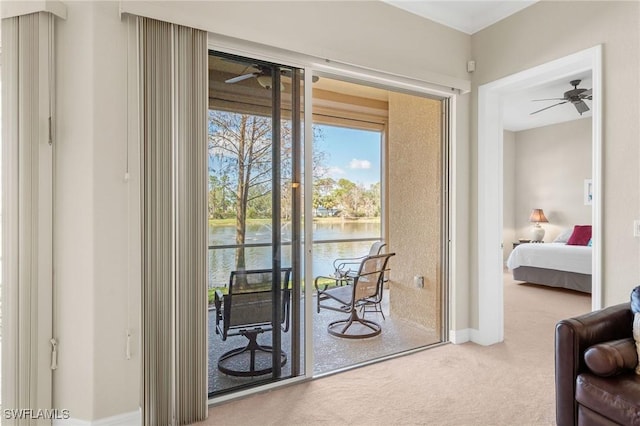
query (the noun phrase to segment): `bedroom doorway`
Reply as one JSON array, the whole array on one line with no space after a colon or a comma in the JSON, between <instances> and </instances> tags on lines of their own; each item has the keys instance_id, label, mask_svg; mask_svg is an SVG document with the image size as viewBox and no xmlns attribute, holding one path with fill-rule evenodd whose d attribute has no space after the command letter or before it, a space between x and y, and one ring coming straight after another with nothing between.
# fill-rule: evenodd
<instances>
[{"instance_id":1,"label":"bedroom doorway","mask_svg":"<svg viewBox=\"0 0 640 426\"><path fill-rule=\"evenodd\" d=\"M602 258L600 245L602 229L601 155L602 149L601 129L602 115L602 93L601 46L597 46L478 87L478 268L479 283L478 332L472 340L486 345L504 341L503 247L503 144L503 98L513 92L587 71L592 73L593 99L591 103L592 113L592 166L591 185L593 197L592 204L593 245L592 262L592 309L598 309L602 306L601 269ZM498 215L494 210L499 205Z\"/></svg>"}]
</instances>

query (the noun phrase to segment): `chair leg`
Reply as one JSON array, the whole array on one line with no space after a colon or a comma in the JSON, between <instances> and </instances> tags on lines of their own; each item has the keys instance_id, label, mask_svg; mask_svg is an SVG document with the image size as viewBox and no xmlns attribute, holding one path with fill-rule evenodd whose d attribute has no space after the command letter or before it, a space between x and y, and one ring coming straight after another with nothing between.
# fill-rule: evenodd
<instances>
[{"instance_id":1,"label":"chair leg","mask_svg":"<svg viewBox=\"0 0 640 426\"><path fill-rule=\"evenodd\" d=\"M256 370L256 351L270 353L274 352L272 346L258 344L257 340L258 332L254 331L249 331L243 334L243 335L249 339L248 344L244 347L233 349L221 355L218 360L218 370L225 374L238 377L248 377L262 375L271 373L273 370L271 366ZM224 366L224 362L238 356L246 352L249 352L249 364L247 369L236 369ZM282 352L281 355L281 366L285 366L287 359L286 353Z\"/></svg>"},{"instance_id":2,"label":"chair leg","mask_svg":"<svg viewBox=\"0 0 640 426\"><path fill-rule=\"evenodd\" d=\"M341 320L330 322L327 328L329 333L337 337L355 339L359 339L373 337L379 335L381 332L381 326L376 322L362 318L357 315L357 310L353 308L348 319ZM358 323L368 328L373 331L357 334L348 334L348 331L354 323Z\"/></svg>"},{"instance_id":3,"label":"chair leg","mask_svg":"<svg viewBox=\"0 0 640 426\"><path fill-rule=\"evenodd\" d=\"M360 311L361 312L363 319L367 311L368 313L367 307L373 305L373 309L368 312L377 312L381 314L383 318L383 320L386 320L386 318L383 311L381 306L381 302L372 302L368 303L361 304Z\"/></svg>"}]
</instances>

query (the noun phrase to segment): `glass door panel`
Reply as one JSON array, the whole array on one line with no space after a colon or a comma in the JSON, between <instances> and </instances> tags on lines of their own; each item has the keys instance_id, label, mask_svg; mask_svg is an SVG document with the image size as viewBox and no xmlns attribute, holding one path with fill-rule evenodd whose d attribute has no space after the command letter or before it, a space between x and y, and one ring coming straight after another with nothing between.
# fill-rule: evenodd
<instances>
[{"instance_id":1,"label":"glass door panel","mask_svg":"<svg viewBox=\"0 0 640 426\"><path fill-rule=\"evenodd\" d=\"M322 161L314 178L313 273L317 291L314 297L314 375L320 375L443 342L443 289L446 285L446 227L443 212L447 205L443 177L447 167L444 158L446 142L442 128L442 102L438 100L322 77L314 89L314 147ZM354 286L358 276L363 256L368 255L373 243L380 240L387 244L381 252L393 253L384 276L380 299L371 297L358 299L354 305L350 305L352 291L344 288ZM373 338L371 328L362 323L373 322L382 331ZM351 263L345 263L344 258L352 258Z\"/></svg>"},{"instance_id":2,"label":"glass door panel","mask_svg":"<svg viewBox=\"0 0 640 426\"><path fill-rule=\"evenodd\" d=\"M298 375L301 338L299 331L300 299L300 217L299 208L301 189L293 183L299 182L301 150L300 115L300 70L271 63L210 51L209 63L209 307L209 396L214 396Z\"/></svg>"}]
</instances>

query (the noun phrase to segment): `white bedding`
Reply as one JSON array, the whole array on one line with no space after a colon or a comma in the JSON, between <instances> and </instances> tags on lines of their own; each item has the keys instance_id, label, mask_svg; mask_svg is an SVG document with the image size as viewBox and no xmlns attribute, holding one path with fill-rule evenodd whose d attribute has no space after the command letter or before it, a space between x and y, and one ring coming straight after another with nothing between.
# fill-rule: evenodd
<instances>
[{"instance_id":1,"label":"white bedding","mask_svg":"<svg viewBox=\"0 0 640 426\"><path fill-rule=\"evenodd\" d=\"M579 246L567 245L563 243L528 243L518 245L512 252L507 261L507 265L510 270L523 266L535 267L549 269L571 272L590 275L592 272L591 264L592 254L592 248L587 246Z\"/></svg>"}]
</instances>

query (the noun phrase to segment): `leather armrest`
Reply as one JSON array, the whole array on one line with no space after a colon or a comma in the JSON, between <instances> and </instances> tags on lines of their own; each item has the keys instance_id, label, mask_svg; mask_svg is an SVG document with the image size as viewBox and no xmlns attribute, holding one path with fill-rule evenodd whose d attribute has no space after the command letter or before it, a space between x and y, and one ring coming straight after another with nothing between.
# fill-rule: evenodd
<instances>
[{"instance_id":1,"label":"leather armrest","mask_svg":"<svg viewBox=\"0 0 640 426\"><path fill-rule=\"evenodd\" d=\"M573 318L560 321L556 326L555 343L556 414L556 421L559 426L572 426L577 424L577 404L575 400L575 390L577 374L586 369L584 358L584 353L590 346L611 340L627 338L632 336L632 314L629 303L624 303Z\"/></svg>"}]
</instances>

